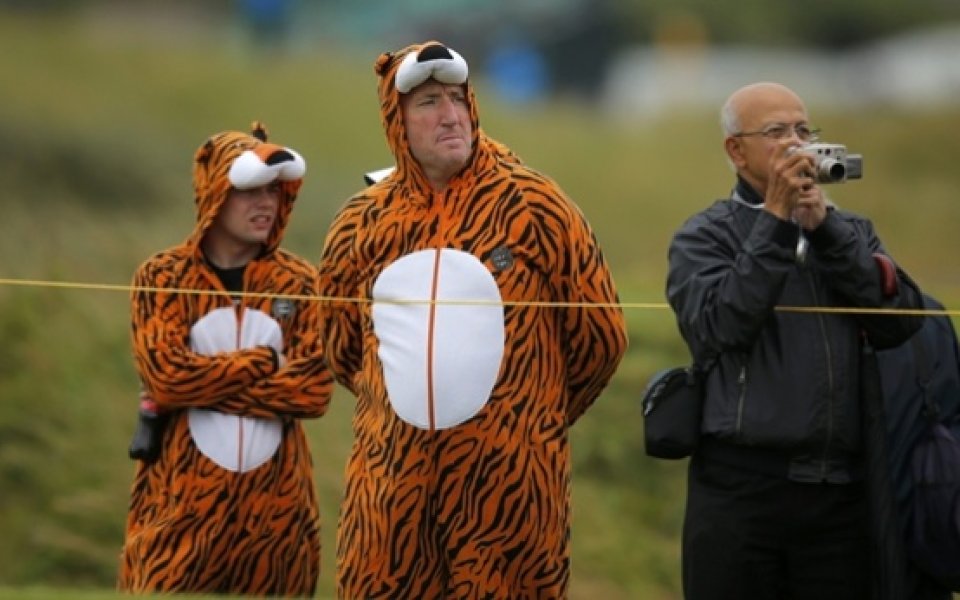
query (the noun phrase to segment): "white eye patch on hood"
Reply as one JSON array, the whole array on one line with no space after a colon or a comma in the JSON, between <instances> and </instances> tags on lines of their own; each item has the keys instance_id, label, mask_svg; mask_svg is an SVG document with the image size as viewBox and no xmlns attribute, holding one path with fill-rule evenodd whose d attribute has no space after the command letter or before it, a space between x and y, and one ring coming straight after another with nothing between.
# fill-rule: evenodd
<instances>
[{"instance_id":1,"label":"white eye patch on hood","mask_svg":"<svg viewBox=\"0 0 960 600\"><path fill-rule=\"evenodd\" d=\"M306 167L304 159L294 150L273 144L263 143L250 150L246 150L237 157L229 170L228 179L234 188L240 190L252 189L268 184L275 180L286 181L292 181L300 179L304 176Z\"/></svg>"},{"instance_id":2,"label":"white eye patch on hood","mask_svg":"<svg viewBox=\"0 0 960 600\"><path fill-rule=\"evenodd\" d=\"M395 80L395 87L401 94L405 94L426 81L431 77L440 83L453 85L464 84L468 77L468 67L464 58L453 50L438 44L432 44L423 48L417 53L409 53L403 60L396 73Z\"/></svg>"}]
</instances>

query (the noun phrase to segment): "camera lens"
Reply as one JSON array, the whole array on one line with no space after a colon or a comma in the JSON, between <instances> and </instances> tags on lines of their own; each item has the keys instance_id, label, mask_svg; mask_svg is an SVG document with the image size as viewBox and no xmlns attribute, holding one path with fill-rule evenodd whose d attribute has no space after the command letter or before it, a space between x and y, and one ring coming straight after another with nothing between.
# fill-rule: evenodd
<instances>
[{"instance_id":1,"label":"camera lens","mask_svg":"<svg viewBox=\"0 0 960 600\"><path fill-rule=\"evenodd\" d=\"M818 164L818 182L836 182L843 181L846 176L846 168L843 162L832 159L825 159Z\"/></svg>"}]
</instances>

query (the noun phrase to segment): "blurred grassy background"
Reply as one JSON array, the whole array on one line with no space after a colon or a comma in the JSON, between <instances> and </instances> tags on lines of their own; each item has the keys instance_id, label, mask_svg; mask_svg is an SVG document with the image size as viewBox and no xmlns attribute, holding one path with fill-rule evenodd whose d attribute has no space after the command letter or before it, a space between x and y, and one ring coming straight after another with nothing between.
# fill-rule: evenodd
<instances>
[{"instance_id":1,"label":"blurred grassy background","mask_svg":"<svg viewBox=\"0 0 960 600\"><path fill-rule=\"evenodd\" d=\"M0 238L0 278L126 286L136 265L154 251L181 241L193 225L189 159L208 134L264 120L276 141L298 149L308 160L308 176L284 245L315 261L332 214L360 184L363 171L391 164L380 126L371 55L325 47L321 53L259 54L232 38L117 19L84 21L0 13L0 172L4 234ZM0 587L0 597L64 597L58 589L107 590L113 586L133 466L125 456L134 421L136 381L128 351L128 297L121 291L0 284ZM478 84L483 127L537 168L553 176L584 209L605 249L625 303L662 303L668 238L685 217L727 192L731 184L713 111L673 114L637 125L612 121L578 102L552 101L522 108L497 104L481 79ZM657 369L686 360L670 311L657 307L627 309L632 348L609 389L574 431L574 509L572 598L679 598L678 537L684 497L684 463L655 461L644 457L638 399L646 378ZM960 276L953 262L959 248L960 171L955 167L960 108L908 113L891 107L846 114L825 106L809 107L828 141L840 142L865 155L865 179L828 189L837 203L872 217L891 254L950 308L960 306ZM339 392L327 417L308 424L324 518L321 597L332 596L335 522L350 431L351 397ZM93 599L109 591L77 595Z\"/></svg>"}]
</instances>

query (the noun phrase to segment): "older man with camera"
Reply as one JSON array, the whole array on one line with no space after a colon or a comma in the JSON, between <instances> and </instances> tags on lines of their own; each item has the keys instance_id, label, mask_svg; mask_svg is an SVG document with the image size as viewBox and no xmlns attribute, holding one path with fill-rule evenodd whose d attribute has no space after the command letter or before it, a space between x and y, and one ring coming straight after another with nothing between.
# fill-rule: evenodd
<instances>
[{"instance_id":1,"label":"older man with camera","mask_svg":"<svg viewBox=\"0 0 960 600\"><path fill-rule=\"evenodd\" d=\"M830 205L819 185L860 177L860 160L839 144L816 145L818 130L810 124L804 103L793 91L777 83L759 82L734 91L721 110L725 152L737 175L731 195L688 219L675 235L670 246L667 295L682 334L697 365L711 365L705 376L700 441L691 459L682 551L684 595L692 600L806 598L851 600L869 597L869 538L861 426L859 369L863 344L877 348L897 346L919 328L920 318L902 313L860 309L912 309L922 306L917 287L888 255L868 220Z\"/></svg>"}]
</instances>

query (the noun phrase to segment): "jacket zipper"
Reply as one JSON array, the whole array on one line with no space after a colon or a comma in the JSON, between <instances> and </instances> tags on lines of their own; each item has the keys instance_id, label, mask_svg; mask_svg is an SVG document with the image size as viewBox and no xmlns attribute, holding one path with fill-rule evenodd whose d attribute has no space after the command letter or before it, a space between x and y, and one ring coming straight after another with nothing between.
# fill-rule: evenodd
<instances>
[{"instance_id":1,"label":"jacket zipper","mask_svg":"<svg viewBox=\"0 0 960 600\"><path fill-rule=\"evenodd\" d=\"M741 364L741 365L737 381L739 388L739 392L736 429L738 436L742 435L743 425L743 419L745 407L746 385L746 364Z\"/></svg>"},{"instance_id":2,"label":"jacket zipper","mask_svg":"<svg viewBox=\"0 0 960 600\"><path fill-rule=\"evenodd\" d=\"M827 430L822 452L820 472L821 480L827 480L827 458L834 432L835 389L832 356L832 352L823 313L817 312L816 317L819 324L824 346L826 361L828 385L827 412ZM814 298L814 306L820 306L816 288L808 278L807 280Z\"/></svg>"}]
</instances>

